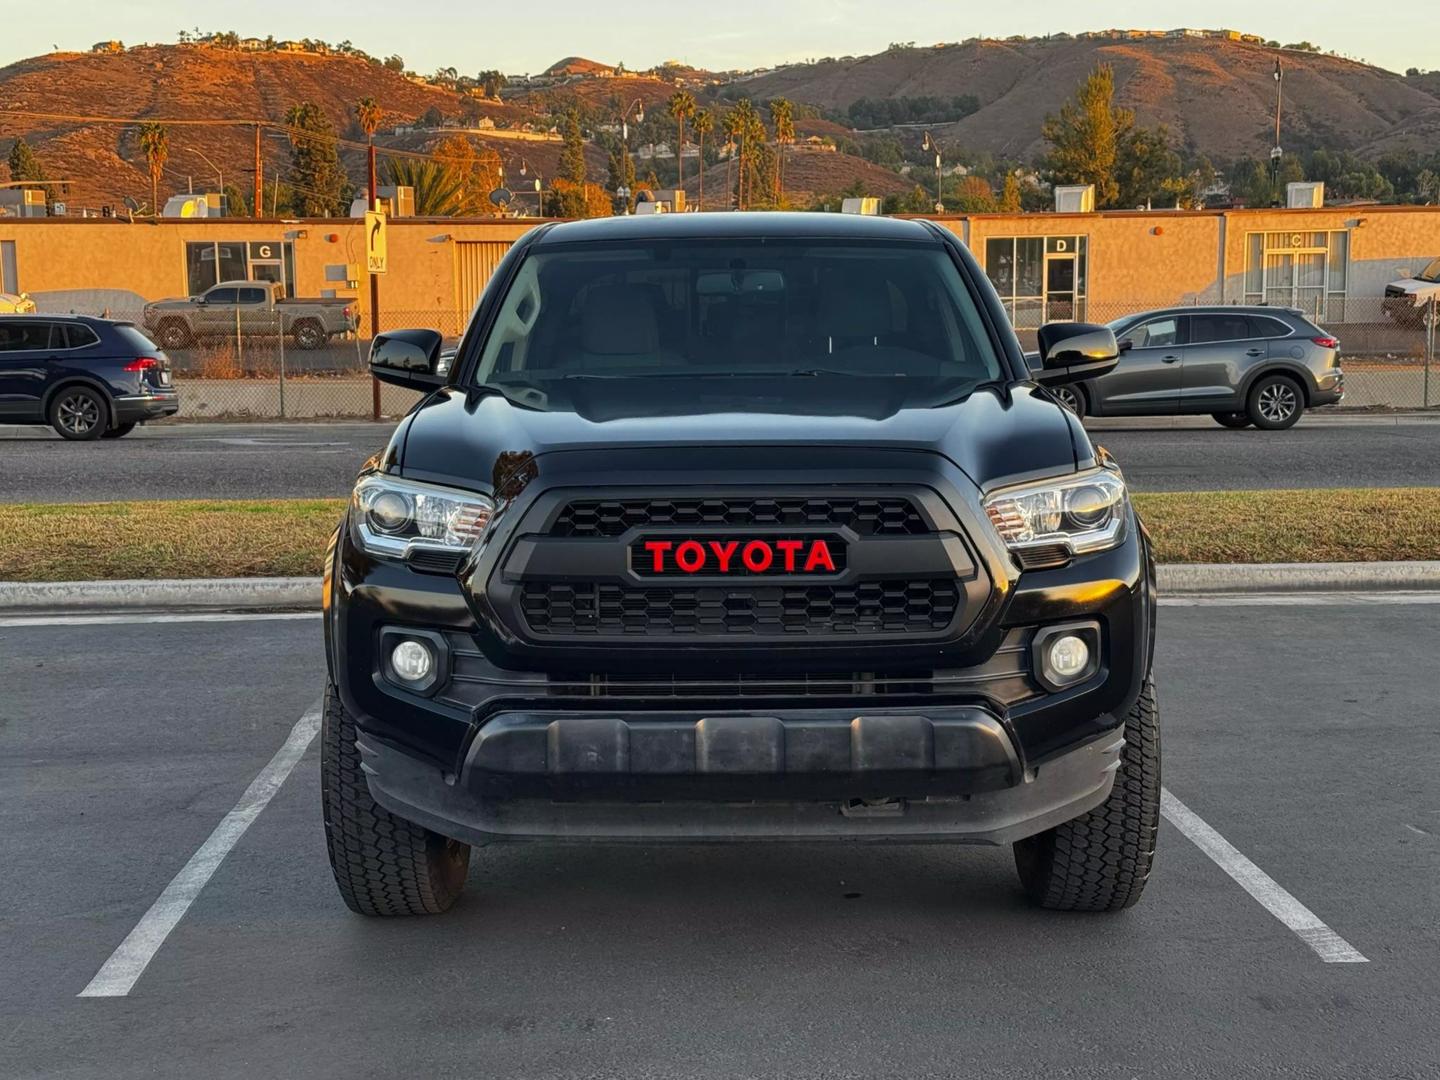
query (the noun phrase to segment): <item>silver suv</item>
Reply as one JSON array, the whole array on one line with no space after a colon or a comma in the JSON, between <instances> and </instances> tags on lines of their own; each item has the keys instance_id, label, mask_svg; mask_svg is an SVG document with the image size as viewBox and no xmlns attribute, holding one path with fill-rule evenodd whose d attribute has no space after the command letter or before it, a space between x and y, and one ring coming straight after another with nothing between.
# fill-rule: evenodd
<instances>
[{"instance_id":1,"label":"silver suv","mask_svg":"<svg viewBox=\"0 0 1440 1080\"><path fill-rule=\"evenodd\" d=\"M1109 374L1051 390L1062 403L1081 416L1208 414L1225 427L1281 430L1293 426L1306 408L1337 404L1345 394L1338 340L1291 308L1232 306L1165 308L1122 317L1109 323L1123 352L1117 367Z\"/></svg>"}]
</instances>

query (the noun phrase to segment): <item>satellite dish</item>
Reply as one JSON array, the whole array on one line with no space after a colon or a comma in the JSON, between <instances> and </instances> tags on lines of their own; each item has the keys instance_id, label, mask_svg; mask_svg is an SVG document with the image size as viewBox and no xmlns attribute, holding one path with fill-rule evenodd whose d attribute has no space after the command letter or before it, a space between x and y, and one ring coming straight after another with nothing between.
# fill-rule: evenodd
<instances>
[{"instance_id":1,"label":"satellite dish","mask_svg":"<svg viewBox=\"0 0 1440 1080\"><path fill-rule=\"evenodd\" d=\"M138 211L140 208L140 204L131 196L126 196L124 199L124 204L126 208L132 211Z\"/></svg>"},{"instance_id":2,"label":"satellite dish","mask_svg":"<svg viewBox=\"0 0 1440 1080\"><path fill-rule=\"evenodd\" d=\"M489 200L496 206L505 206L512 200L513 196L512 192L502 186L492 191L489 196Z\"/></svg>"}]
</instances>

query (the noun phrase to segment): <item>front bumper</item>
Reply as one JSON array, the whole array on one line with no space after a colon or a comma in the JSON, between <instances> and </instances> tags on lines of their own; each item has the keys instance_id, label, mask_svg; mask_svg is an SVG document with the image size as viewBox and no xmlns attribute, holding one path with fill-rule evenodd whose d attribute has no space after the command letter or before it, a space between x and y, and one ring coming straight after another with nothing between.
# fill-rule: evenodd
<instances>
[{"instance_id":1,"label":"front bumper","mask_svg":"<svg viewBox=\"0 0 1440 1080\"><path fill-rule=\"evenodd\" d=\"M928 717L879 712L848 720L791 714L778 716L584 718L523 715L496 719L474 744L458 777L362 733L359 746L372 795L382 806L405 819L470 844L549 839L597 842L667 842L827 840L1008 844L1080 815L1102 802L1111 791L1125 739L1119 731L1108 732L1026 773L1000 720L976 708ZM868 790L915 792L909 796L854 794Z\"/></svg>"}]
</instances>

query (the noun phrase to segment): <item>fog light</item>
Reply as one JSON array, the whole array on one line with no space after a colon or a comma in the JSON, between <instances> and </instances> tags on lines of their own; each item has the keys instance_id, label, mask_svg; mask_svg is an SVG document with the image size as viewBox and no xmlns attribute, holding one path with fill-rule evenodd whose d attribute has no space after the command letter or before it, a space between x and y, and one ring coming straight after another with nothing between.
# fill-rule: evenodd
<instances>
[{"instance_id":1,"label":"fog light","mask_svg":"<svg viewBox=\"0 0 1440 1080\"><path fill-rule=\"evenodd\" d=\"M1090 659L1090 649L1081 637L1071 634L1056 636L1048 645L1046 655L1046 665L1052 678L1059 682L1073 681L1087 669Z\"/></svg>"},{"instance_id":2,"label":"fog light","mask_svg":"<svg viewBox=\"0 0 1440 1080\"><path fill-rule=\"evenodd\" d=\"M391 667L396 676L405 682L420 683L428 679L434 670L435 664L431 650L424 644L418 641L406 640L396 646L391 655Z\"/></svg>"}]
</instances>

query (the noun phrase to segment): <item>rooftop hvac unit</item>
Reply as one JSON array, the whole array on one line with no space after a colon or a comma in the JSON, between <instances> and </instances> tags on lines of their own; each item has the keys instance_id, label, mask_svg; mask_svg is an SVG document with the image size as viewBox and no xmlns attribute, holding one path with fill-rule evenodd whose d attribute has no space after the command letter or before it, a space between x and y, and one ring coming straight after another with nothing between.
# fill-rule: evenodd
<instances>
[{"instance_id":1,"label":"rooftop hvac unit","mask_svg":"<svg viewBox=\"0 0 1440 1080\"><path fill-rule=\"evenodd\" d=\"M1292 182L1287 184L1287 208L1321 208L1324 204L1324 182Z\"/></svg>"},{"instance_id":2,"label":"rooftop hvac unit","mask_svg":"<svg viewBox=\"0 0 1440 1080\"><path fill-rule=\"evenodd\" d=\"M1095 190L1093 185L1058 185L1054 187L1055 211L1059 213L1089 213L1095 211Z\"/></svg>"},{"instance_id":3,"label":"rooftop hvac unit","mask_svg":"<svg viewBox=\"0 0 1440 1080\"><path fill-rule=\"evenodd\" d=\"M855 198L844 198L842 205L842 213L869 216L878 216L881 212L881 199L874 197L863 197Z\"/></svg>"},{"instance_id":4,"label":"rooftop hvac unit","mask_svg":"<svg viewBox=\"0 0 1440 1080\"><path fill-rule=\"evenodd\" d=\"M161 214L162 218L203 218L218 216L218 209L213 209L207 196L203 194L173 195L166 202Z\"/></svg>"},{"instance_id":5,"label":"rooftop hvac unit","mask_svg":"<svg viewBox=\"0 0 1440 1080\"><path fill-rule=\"evenodd\" d=\"M7 216L30 218L47 216L45 191L37 188L21 189L12 188L6 189L0 187L0 212Z\"/></svg>"}]
</instances>

